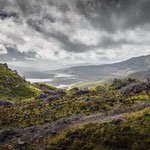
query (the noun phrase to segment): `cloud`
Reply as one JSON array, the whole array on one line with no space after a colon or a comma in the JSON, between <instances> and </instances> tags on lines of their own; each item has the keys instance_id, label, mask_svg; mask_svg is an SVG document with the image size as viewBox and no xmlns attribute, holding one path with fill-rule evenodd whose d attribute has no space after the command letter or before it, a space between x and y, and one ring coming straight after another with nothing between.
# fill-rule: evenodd
<instances>
[{"instance_id":1,"label":"cloud","mask_svg":"<svg viewBox=\"0 0 150 150\"><path fill-rule=\"evenodd\" d=\"M7 61L12 61L16 60L23 61L44 61L57 62L69 64L70 63L88 63L92 62L106 63L124 60L130 57L149 53L150 41L150 15L150 4L149 0L76 0L43 0L45 1L37 0L0 0L0 45L3 45L7 50L7 54L1 51L0 52L0 60ZM12 44L13 48L5 47ZM138 52L141 50L142 48L142 52Z\"/></svg>"},{"instance_id":2,"label":"cloud","mask_svg":"<svg viewBox=\"0 0 150 150\"><path fill-rule=\"evenodd\" d=\"M15 46L9 45L1 45L0 48L0 61L3 62L8 61L6 62L15 61L13 60L18 61L24 61L34 59L35 61L36 57L36 52L19 52Z\"/></svg>"}]
</instances>

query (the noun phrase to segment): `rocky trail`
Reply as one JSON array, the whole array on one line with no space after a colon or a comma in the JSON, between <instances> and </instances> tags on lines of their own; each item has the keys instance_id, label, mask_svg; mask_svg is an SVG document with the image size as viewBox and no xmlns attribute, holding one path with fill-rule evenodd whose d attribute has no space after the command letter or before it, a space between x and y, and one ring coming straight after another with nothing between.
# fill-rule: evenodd
<instances>
[{"instance_id":1,"label":"rocky trail","mask_svg":"<svg viewBox=\"0 0 150 150\"><path fill-rule=\"evenodd\" d=\"M12 141L18 141L18 144L23 144L35 139L40 138L47 136L52 136L56 134L58 132L70 127L74 127L81 124L85 124L95 122L108 122L115 121L122 118L126 116L126 113L122 114L107 116L103 114L94 115L86 116L80 116L68 117L62 118L50 124L46 125L37 126L24 128L25 129L9 129L1 130L0 133L0 143L2 143Z\"/></svg>"},{"instance_id":2,"label":"rocky trail","mask_svg":"<svg viewBox=\"0 0 150 150\"><path fill-rule=\"evenodd\" d=\"M102 113L94 115L86 116L78 116L68 117L62 118L50 124L46 125L36 126L18 129L5 129L0 131L0 143L2 143L12 141L18 141L18 144L23 144L38 138L42 138L46 136L52 136L57 134L57 132L64 130L64 129L74 127L83 124L93 123L93 122L97 123L112 122L116 123L116 122L125 120L125 116L129 113L132 112L146 108L150 107L150 101L147 101L139 103L139 102L135 105L132 107L137 109L135 110L132 109L122 113L119 113L114 110L106 114Z\"/></svg>"},{"instance_id":3,"label":"rocky trail","mask_svg":"<svg viewBox=\"0 0 150 150\"><path fill-rule=\"evenodd\" d=\"M57 134L57 132L62 131L69 128L78 126L79 125L91 123L97 123L112 122L116 124L117 123L126 120L127 113L128 114L135 111L142 110L142 109L150 107L150 100L146 100L148 101L138 102L135 104L133 104L131 108L123 112L118 112L114 109L106 113L102 113L93 115L85 116L78 116L66 117L56 120L56 121L46 125L35 126L17 129L6 129L0 130L0 144L7 143L14 141L18 143L18 145L23 145L35 139L43 138L44 137L49 136L53 136Z\"/></svg>"}]
</instances>

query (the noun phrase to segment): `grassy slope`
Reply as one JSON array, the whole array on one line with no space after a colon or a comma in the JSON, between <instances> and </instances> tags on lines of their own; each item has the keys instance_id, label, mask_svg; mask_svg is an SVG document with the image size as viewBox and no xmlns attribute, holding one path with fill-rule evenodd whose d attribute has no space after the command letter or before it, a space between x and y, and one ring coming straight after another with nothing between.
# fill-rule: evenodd
<instances>
[{"instance_id":1,"label":"grassy slope","mask_svg":"<svg viewBox=\"0 0 150 150\"><path fill-rule=\"evenodd\" d=\"M142 96L141 94L133 96L128 97L119 95L117 95L116 91L112 90L109 90L107 86L105 90L105 91L100 92L91 90L90 93L82 95L72 96L70 92L73 92L73 90L67 91L67 95L60 99L55 100L44 103L38 100L27 101L23 101L16 103L11 107L10 108L0 109L0 129L7 128L23 127L27 127L35 125L41 125L50 123L60 118L66 117L66 116L87 115L97 114L102 113L100 112L106 113L115 108L115 106L119 114L119 112L132 111L132 104L138 100L140 99L141 101L150 99L149 98L149 96L144 94ZM121 105L116 101L121 98L125 99L127 100L125 104ZM88 96L89 100L85 100Z\"/></svg>"},{"instance_id":2,"label":"grassy slope","mask_svg":"<svg viewBox=\"0 0 150 150\"><path fill-rule=\"evenodd\" d=\"M29 84L23 79L15 72L10 69L4 68L0 68L0 98L4 98L5 97L11 99L25 99L33 97L37 95L40 91L40 90L34 87Z\"/></svg>"},{"instance_id":3,"label":"grassy slope","mask_svg":"<svg viewBox=\"0 0 150 150\"><path fill-rule=\"evenodd\" d=\"M103 80L99 81L94 81L80 82L76 83L72 85L71 84L71 88L77 87L80 88L90 88L98 85L111 84L112 82L112 80Z\"/></svg>"},{"instance_id":4,"label":"grassy slope","mask_svg":"<svg viewBox=\"0 0 150 150\"><path fill-rule=\"evenodd\" d=\"M117 122L95 123L93 123L85 125L81 125L75 128L70 129L66 131L64 131L58 134L54 137L52 138L48 137L43 139L42 141L37 140L34 144L37 142L37 143L42 145L43 144L46 149L53 150L79 150L77 149L84 150L111 150L109 149L116 150L148 150L150 146L150 109L144 109L144 110L134 113L129 114L129 115L124 122L119 123L119 119L117 124Z\"/></svg>"},{"instance_id":5,"label":"grassy slope","mask_svg":"<svg viewBox=\"0 0 150 150\"><path fill-rule=\"evenodd\" d=\"M50 123L60 118L68 116L73 116L82 115L86 116L94 114L104 113L110 115L113 109L118 113L128 112L136 110L137 106L131 107L136 103L142 102L150 98L149 94L144 93L132 95L119 95L117 90L115 90L111 87L107 86L102 86L106 90L99 92L101 91L95 91L97 87L90 89L90 93L82 95L77 95L73 96L74 90L67 91L67 95L62 98L57 100L44 103L38 100L26 101L19 101L15 103L12 107L6 108L0 108L0 129L27 127L37 125L41 125ZM31 144L28 149L40 149L39 146L45 147L49 150L89 150L93 149L98 150L129 150L133 149L134 150L147 149L149 145L150 139L149 133L150 131L150 109L146 109L139 112L131 113L124 123L104 123L98 124L94 123L80 126L57 134L57 135L52 138L48 137L43 137L41 141L35 139ZM7 69L8 76L10 76L12 81L18 80L18 75L10 70L9 74ZM124 99L126 103L118 104L118 101L120 98ZM20 93L25 90L23 90L19 88ZM5 73L5 79L6 77L6 70L2 72ZM26 84L30 87L26 82L21 84ZM88 96L89 100L85 100Z\"/></svg>"},{"instance_id":6,"label":"grassy slope","mask_svg":"<svg viewBox=\"0 0 150 150\"><path fill-rule=\"evenodd\" d=\"M53 91L57 89L57 88L47 84L41 83L37 83L39 82L35 83L34 82L33 86L39 89L44 90L52 90Z\"/></svg>"}]
</instances>

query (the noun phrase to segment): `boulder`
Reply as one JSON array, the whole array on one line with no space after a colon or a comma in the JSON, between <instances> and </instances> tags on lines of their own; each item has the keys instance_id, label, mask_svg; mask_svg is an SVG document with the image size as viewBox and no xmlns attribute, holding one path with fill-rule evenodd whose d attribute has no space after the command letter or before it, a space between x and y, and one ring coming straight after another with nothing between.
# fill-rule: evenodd
<instances>
[{"instance_id":1,"label":"boulder","mask_svg":"<svg viewBox=\"0 0 150 150\"><path fill-rule=\"evenodd\" d=\"M131 84L139 82L135 79L129 78L127 79L122 79L124 80L118 79L114 79L114 80L111 86L112 87L116 90L118 90L126 86Z\"/></svg>"},{"instance_id":2,"label":"boulder","mask_svg":"<svg viewBox=\"0 0 150 150\"><path fill-rule=\"evenodd\" d=\"M1 99L0 102L0 107L9 107L13 105L14 103L13 102L6 99Z\"/></svg>"},{"instance_id":3,"label":"boulder","mask_svg":"<svg viewBox=\"0 0 150 150\"><path fill-rule=\"evenodd\" d=\"M6 139L10 139L15 135L17 134L17 131L13 130L9 129L11 130L7 129L9 130L1 130L0 133L0 143L4 142Z\"/></svg>"},{"instance_id":4,"label":"boulder","mask_svg":"<svg viewBox=\"0 0 150 150\"><path fill-rule=\"evenodd\" d=\"M64 90L57 90L55 91L45 91L41 93L37 96L36 95L35 99L38 99L42 101L51 101L55 100L60 99L67 94L65 92Z\"/></svg>"},{"instance_id":5,"label":"boulder","mask_svg":"<svg viewBox=\"0 0 150 150\"><path fill-rule=\"evenodd\" d=\"M74 96L87 94L91 91L88 90L79 90L77 91L72 94Z\"/></svg>"},{"instance_id":6,"label":"boulder","mask_svg":"<svg viewBox=\"0 0 150 150\"><path fill-rule=\"evenodd\" d=\"M119 90L119 94L125 95L124 94L126 95L131 94L137 94L143 92L150 92L150 82L141 82L137 83L134 83L124 87Z\"/></svg>"}]
</instances>

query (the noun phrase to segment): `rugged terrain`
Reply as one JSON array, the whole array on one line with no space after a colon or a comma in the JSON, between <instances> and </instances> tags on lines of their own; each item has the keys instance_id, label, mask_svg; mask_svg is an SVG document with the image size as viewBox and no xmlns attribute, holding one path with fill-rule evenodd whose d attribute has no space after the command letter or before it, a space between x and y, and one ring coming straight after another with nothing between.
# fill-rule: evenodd
<instances>
[{"instance_id":1,"label":"rugged terrain","mask_svg":"<svg viewBox=\"0 0 150 150\"><path fill-rule=\"evenodd\" d=\"M149 137L150 125L150 84L149 80L141 81L132 78L126 79L115 79L111 85L98 85L98 86L86 89L80 89L76 87L68 90L58 89L54 87L40 83L30 84L22 78L15 72L11 70L5 65L0 66L1 75L0 79L2 84L1 89L8 88L11 90L3 94L0 100L0 150L23 150L21 149L30 150L76 150L80 149L85 150L111 150L109 149L118 150L132 150L148 149L150 145L149 146L150 135ZM17 87L17 90L13 90ZM3 93L2 89L0 93Z\"/></svg>"}]
</instances>

